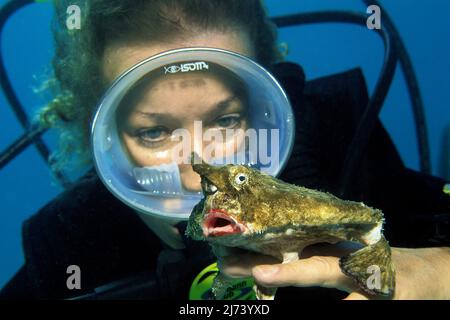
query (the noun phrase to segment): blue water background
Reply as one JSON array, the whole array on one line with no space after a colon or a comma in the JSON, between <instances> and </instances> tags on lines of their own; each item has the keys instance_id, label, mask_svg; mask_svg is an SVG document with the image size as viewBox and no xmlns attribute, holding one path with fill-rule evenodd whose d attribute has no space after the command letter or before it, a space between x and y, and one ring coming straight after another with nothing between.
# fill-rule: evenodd
<instances>
[{"instance_id":1,"label":"blue water background","mask_svg":"<svg viewBox=\"0 0 450 320\"><path fill-rule=\"evenodd\" d=\"M415 68L425 104L433 170L434 175L443 175L440 160L443 156L442 144L446 127L450 124L450 0L415 1L409 0L391 0L382 2L397 26L410 54ZM382 42L372 31L361 27L338 24L324 24L283 29L279 31L280 41L289 43L289 60L299 62L304 68L308 79L342 71L358 66L363 68L370 92L372 92L382 64L383 52ZM21 223L62 191L52 179L44 161L33 147L28 149L0 172L0 288L12 277L24 261L21 244ZM50 3L32 4L23 9L9 20L2 39L4 59L15 90L19 93L19 97L31 117L50 97L36 95L34 91L50 72L50 62L53 52L50 24L52 9ZM419 169L419 160L412 114L403 77L398 71L381 115L382 120L394 140L407 167ZM267 6L271 16L318 10L335 9L365 11L365 7L360 0L267 0ZM5 148L24 132L1 92L0 97L0 151ZM54 133L50 132L43 137L54 148L56 139Z\"/></svg>"}]
</instances>

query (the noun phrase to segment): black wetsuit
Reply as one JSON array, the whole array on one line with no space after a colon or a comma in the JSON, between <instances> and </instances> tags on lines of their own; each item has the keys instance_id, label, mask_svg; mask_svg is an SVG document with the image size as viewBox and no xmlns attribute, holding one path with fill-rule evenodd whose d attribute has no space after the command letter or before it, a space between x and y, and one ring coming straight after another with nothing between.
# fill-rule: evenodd
<instances>
[{"instance_id":1,"label":"black wetsuit","mask_svg":"<svg viewBox=\"0 0 450 320\"><path fill-rule=\"evenodd\" d=\"M114 197L99 180L95 172L91 171L71 188L58 196L23 224L23 245L26 263L0 292L0 298L67 298L97 293L96 298L115 298L148 299L168 298L187 299L190 285L195 276L214 260L206 243L185 240L187 248L183 250L171 250L162 243L132 210ZM296 114L296 141L292 155L280 178L288 182L334 193L338 191L340 170L359 118L368 101L366 85L361 71L357 69L305 83L302 69L295 64L284 63L278 65L273 71L287 91ZM436 246L448 246L450 234L448 221L450 198L442 192L443 180L406 169L383 126L378 122L355 180L352 184L348 199L360 201L383 210L386 218L385 234L391 245L411 247ZM276 299L337 298L344 296L336 290L316 288L282 288ZM67 268L71 264L81 268L82 290L67 290ZM180 224L181 233L184 226Z\"/></svg>"}]
</instances>

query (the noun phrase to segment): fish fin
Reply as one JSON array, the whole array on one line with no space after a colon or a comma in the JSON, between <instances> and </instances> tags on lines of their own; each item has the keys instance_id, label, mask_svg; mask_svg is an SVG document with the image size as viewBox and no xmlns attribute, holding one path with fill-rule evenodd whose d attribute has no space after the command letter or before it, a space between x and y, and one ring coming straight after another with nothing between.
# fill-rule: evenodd
<instances>
[{"instance_id":1,"label":"fish fin","mask_svg":"<svg viewBox=\"0 0 450 320\"><path fill-rule=\"evenodd\" d=\"M299 260L299 252L297 251L293 251L295 252L287 252L283 253L283 264Z\"/></svg>"},{"instance_id":2,"label":"fish fin","mask_svg":"<svg viewBox=\"0 0 450 320\"><path fill-rule=\"evenodd\" d=\"M213 283L212 287L212 291L216 300L229 300L231 295L232 297L232 292L229 292L229 288L231 288L234 280L237 280L228 277L219 271ZM274 300L275 295L277 288L270 288L259 285L255 283L253 287L257 300Z\"/></svg>"},{"instance_id":3,"label":"fish fin","mask_svg":"<svg viewBox=\"0 0 450 320\"><path fill-rule=\"evenodd\" d=\"M258 300L274 300L277 289L278 288L266 287L262 286L258 284L255 284L253 288L254 291ZM287 252L283 253L283 264L291 262L296 261L299 259L299 255L297 251L293 252Z\"/></svg>"},{"instance_id":4,"label":"fish fin","mask_svg":"<svg viewBox=\"0 0 450 320\"><path fill-rule=\"evenodd\" d=\"M253 287L257 300L274 300L277 289L277 288L268 287L262 286L258 284L255 283Z\"/></svg>"},{"instance_id":5,"label":"fish fin","mask_svg":"<svg viewBox=\"0 0 450 320\"><path fill-rule=\"evenodd\" d=\"M212 287L212 291L214 295L216 300L223 300L227 299L227 289L232 286L233 280L233 279L226 276L221 272L219 270L219 272L215 278Z\"/></svg>"},{"instance_id":6,"label":"fish fin","mask_svg":"<svg viewBox=\"0 0 450 320\"><path fill-rule=\"evenodd\" d=\"M371 245L369 245L340 259L339 263L340 267L344 274L354 279L365 292L374 295L378 295L386 297L391 297L394 295L395 287L395 272L391 257L391 249L386 239L382 236L379 241Z\"/></svg>"},{"instance_id":7,"label":"fish fin","mask_svg":"<svg viewBox=\"0 0 450 320\"><path fill-rule=\"evenodd\" d=\"M210 244L213 254L219 259L223 257L229 256L234 254L236 253L236 249L231 247L227 247L219 244Z\"/></svg>"}]
</instances>

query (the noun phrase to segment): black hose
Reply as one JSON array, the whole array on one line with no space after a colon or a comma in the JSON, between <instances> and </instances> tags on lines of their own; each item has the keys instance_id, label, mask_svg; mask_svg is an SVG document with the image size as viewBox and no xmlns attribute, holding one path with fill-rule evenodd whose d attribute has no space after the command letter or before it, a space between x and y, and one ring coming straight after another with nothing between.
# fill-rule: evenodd
<instances>
[{"instance_id":1,"label":"black hose","mask_svg":"<svg viewBox=\"0 0 450 320\"><path fill-rule=\"evenodd\" d=\"M341 196L345 195L346 190L361 158L386 96L394 75L396 59L396 48L399 52L403 70L407 81L409 93L413 106L417 132L422 171L427 173L431 172L427 134L422 102L416 78L409 57L398 33L390 19L384 11L383 24L389 32L385 33L384 29L375 31L382 36L385 44L385 62L374 92L358 126L353 140L348 150L347 156L341 176ZM352 23L366 26L367 16L359 13L335 11L325 11L323 12L296 14L273 18L274 23L281 27L323 22ZM0 48L0 82L5 92L7 98L17 117L24 128L29 128L29 122L22 106L16 96L7 76L2 57ZM0 35L9 16L22 7L35 2L28 0L16 0L8 3L0 9ZM48 161L49 150L40 138L45 129L39 135L25 134L21 139L23 148L34 141L42 156ZM68 184L63 175L58 171L56 175L63 185ZM0 169L13 158L5 156L4 161L0 161ZM2 155L13 154L7 149ZM379 5L377 1L373 0L369 3ZM367 4L369 0L362 0Z\"/></svg>"},{"instance_id":2,"label":"black hose","mask_svg":"<svg viewBox=\"0 0 450 320\"><path fill-rule=\"evenodd\" d=\"M339 195L345 199L349 191L349 187L367 146L372 132L378 119L379 114L383 105L394 76L397 59L395 48L391 35L383 29L373 30L382 37L385 47L385 58L381 73L377 82L373 93L357 127L353 138L349 146L340 176ZM272 20L280 27L282 27L321 22L350 23L357 24L366 27L367 16L363 14L352 12L330 11L298 14L275 18Z\"/></svg>"},{"instance_id":3,"label":"black hose","mask_svg":"<svg viewBox=\"0 0 450 320\"><path fill-rule=\"evenodd\" d=\"M0 170L8 163L21 153L23 151L39 137L47 130L39 126L38 127L33 128L27 132L22 136L15 141L3 151L0 155Z\"/></svg>"},{"instance_id":4,"label":"black hose","mask_svg":"<svg viewBox=\"0 0 450 320\"><path fill-rule=\"evenodd\" d=\"M417 143L420 160L421 173L431 174L432 168L430 157L429 144L424 106L415 72L410 58L403 41L391 18L378 0L362 0L367 5L376 5L380 7L382 14L382 25L389 29L389 33L393 40L393 42L396 46L396 49L402 70L404 74L413 111L414 118L417 137Z\"/></svg>"},{"instance_id":5,"label":"black hose","mask_svg":"<svg viewBox=\"0 0 450 320\"><path fill-rule=\"evenodd\" d=\"M0 169L2 168L15 157L5 156L8 155L17 155L26 148L29 144L34 143L39 153L47 164L49 161L49 157L50 153L49 149L41 137L42 133L46 130L45 128L39 129L40 133L39 135L34 135L32 134L37 128L30 129L31 125L26 113L15 92L12 86L4 64L2 43L0 40L0 84L2 88L6 98L16 117L24 129L31 132L26 133L23 137L33 137L33 139L27 139L23 140L20 148L9 147L1 154ZM32 0L14 0L8 2L2 7L0 9L0 39L1 40L4 28L9 18L17 11L28 5L36 2ZM63 187L67 188L70 184L66 177L59 170L53 170L54 175ZM18 140L21 141L22 137Z\"/></svg>"},{"instance_id":6,"label":"black hose","mask_svg":"<svg viewBox=\"0 0 450 320\"><path fill-rule=\"evenodd\" d=\"M4 64L2 42L0 40L0 84L4 92L6 98L16 117L24 129L28 130L31 127L27 115L14 90L7 74L6 68ZM17 11L27 5L34 3L32 0L18 0L14 1L10 1L0 9L0 38L1 40L4 28L9 17L13 15ZM46 161L50 153L50 152L41 139L35 141L37 147L40 153Z\"/></svg>"}]
</instances>

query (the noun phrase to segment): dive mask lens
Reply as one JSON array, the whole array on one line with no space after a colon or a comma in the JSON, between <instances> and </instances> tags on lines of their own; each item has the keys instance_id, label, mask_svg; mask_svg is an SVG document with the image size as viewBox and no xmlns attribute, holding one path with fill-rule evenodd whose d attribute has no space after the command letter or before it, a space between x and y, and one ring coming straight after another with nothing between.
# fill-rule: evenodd
<instances>
[{"instance_id":1,"label":"dive mask lens","mask_svg":"<svg viewBox=\"0 0 450 320\"><path fill-rule=\"evenodd\" d=\"M194 206L202 197L198 176L194 176L188 160L192 151L201 155L204 160L213 165L234 164L245 164L275 176L281 171L291 153L294 137L294 123L292 111L286 95L276 80L262 67L250 59L238 54L223 50L207 48L189 48L165 52L142 61L125 72L113 83L100 102L92 124L91 140L95 166L99 176L108 189L119 199L134 209L147 214L174 220L187 220ZM192 118L192 124L185 121Z\"/></svg>"}]
</instances>

